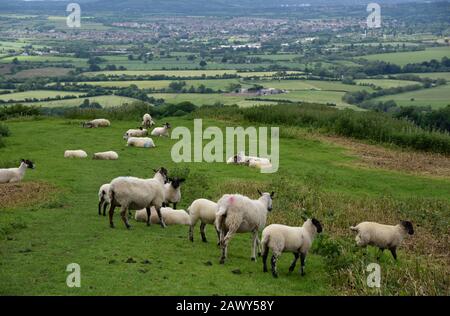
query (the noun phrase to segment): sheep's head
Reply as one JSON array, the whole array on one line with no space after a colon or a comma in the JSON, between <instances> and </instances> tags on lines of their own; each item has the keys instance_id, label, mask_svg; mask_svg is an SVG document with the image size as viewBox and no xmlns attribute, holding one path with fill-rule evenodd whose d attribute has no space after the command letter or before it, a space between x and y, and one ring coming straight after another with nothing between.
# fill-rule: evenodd
<instances>
[{"instance_id":1,"label":"sheep's head","mask_svg":"<svg viewBox=\"0 0 450 316\"><path fill-rule=\"evenodd\" d=\"M152 170L156 173L154 174L158 173L161 174L164 180L164 183L167 183L168 175L168 170L163 167L161 167L161 168L157 170L155 169Z\"/></svg>"},{"instance_id":2,"label":"sheep's head","mask_svg":"<svg viewBox=\"0 0 450 316\"><path fill-rule=\"evenodd\" d=\"M317 233L321 233L323 230L321 223L316 219L315 218L311 218L313 219L311 220L313 225L316 227Z\"/></svg>"},{"instance_id":3,"label":"sheep's head","mask_svg":"<svg viewBox=\"0 0 450 316\"><path fill-rule=\"evenodd\" d=\"M171 185L174 189L178 189L176 188L180 187L181 183L185 181L185 179L184 178L180 178L177 177L173 178L168 178L168 180L171 184Z\"/></svg>"},{"instance_id":4,"label":"sheep's head","mask_svg":"<svg viewBox=\"0 0 450 316\"><path fill-rule=\"evenodd\" d=\"M21 162L26 164L27 166L27 168L34 169L35 169L35 167L34 163L30 160L28 160L22 159Z\"/></svg>"},{"instance_id":5,"label":"sheep's head","mask_svg":"<svg viewBox=\"0 0 450 316\"><path fill-rule=\"evenodd\" d=\"M164 125L164 126L166 129L170 129L171 127L171 125L170 124L166 122Z\"/></svg>"},{"instance_id":6,"label":"sheep's head","mask_svg":"<svg viewBox=\"0 0 450 316\"><path fill-rule=\"evenodd\" d=\"M409 235L413 235L414 233L414 231L412 223L409 221L401 221L401 223L402 227L406 230Z\"/></svg>"},{"instance_id":7,"label":"sheep's head","mask_svg":"<svg viewBox=\"0 0 450 316\"><path fill-rule=\"evenodd\" d=\"M267 192L263 193L259 190L257 190L258 194L262 197L266 197L267 199L267 209L269 212L272 211L272 201L274 197L275 192L273 191L270 193Z\"/></svg>"}]
</instances>

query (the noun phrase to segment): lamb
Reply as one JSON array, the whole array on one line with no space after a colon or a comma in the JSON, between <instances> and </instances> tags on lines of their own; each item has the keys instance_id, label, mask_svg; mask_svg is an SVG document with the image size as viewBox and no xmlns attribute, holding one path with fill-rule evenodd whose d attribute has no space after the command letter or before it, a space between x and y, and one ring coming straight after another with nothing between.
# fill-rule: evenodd
<instances>
[{"instance_id":1,"label":"lamb","mask_svg":"<svg viewBox=\"0 0 450 316\"><path fill-rule=\"evenodd\" d=\"M117 153L113 151L109 151L105 152L94 153L93 158L95 160L117 160L119 157Z\"/></svg>"},{"instance_id":2,"label":"lamb","mask_svg":"<svg viewBox=\"0 0 450 316\"><path fill-rule=\"evenodd\" d=\"M148 148L155 148L156 146L151 138L145 137L129 137L127 141L127 146L133 147Z\"/></svg>"},{"instance_id":3,"label":"lamb","mask_svg":"<svg viewBox=\"0 0 450 316\"><path fill-rule=\"evenodd\" d=\"M245 196L237 194L232 195L226 194L218 201L218 209L215 222L216 228L220 233L220 244L222 252L220 263L223 264L227 256L227 252L228 244L232 236L236 233L252 232L252 251L251 260L256 261L256 246L261 244L258 237L258 232L264 228L266 223L268 212L272 211L272 200L274 196L274 192L270 193L262 193L258 190L260 197L258 200L252 200Z\"/></svg>"},{"instance_id":4,"label":"lamb","mask_svg":"<svg viewBox=\"0 0 450 316\"><path fill-rule=\"evenodd\" d=\"M193 231L196 224L199 219L201 223L200 228L201 237L203 242L207 242L205 231L205 228L207 224L215 225L214 224L216 217L217 207L217 203L206 199L197 199L189 206L188 210L190 218L191 223L189 233L189 239L192 243L194 241L193 236ZM221 238L217 229L216 230L219 239Z\"/></svg>"},{"instance_id":5,"label":"lamb","mask_svg":"<svg viewBox=\"0 0 450 316\"><path fill-rule=\"evenodd\" d=\"M184 210L175 210L169 207L162 207L160 211L165 224L168 225L190 225L190 218L188 213ZM146 209L136 211L135 216L136 221L141 222L146 222L148 218L147 214ZM161 224L155 208L151 206L151 211L150 220L152 224Z\"/></svg>"},{"instance_id":6,"label":"lamb","mask_svg":"<svg viewBox=\"0 0 450 316\"><path fill-rule=\"evenodd\" d=\"M181 183L185 181L185 179L184 178L180 178L174 177L176 178L169 178L168 180L169 182L164 185L165 199L164 206L169 206L169 202L173 204L173 209L176 209L176 205L180 202L181 198L181 192L180 187Z\"/></svg>"},{"instance_id":7,"label":"lamb","mask_svg":"<svg viewBox=\"0 0 450 316\"><path fill-rule=\"evenodd\" d=\"M152 136L162 136L169 137L169 129L171 129L171 125L168 123L166 123L162 126L164 127L160 127L153 129L153 131L151 133Z\"/></svg>"},{"instance_id":8,"label":"lamb","mask_svg":"<svg viewBox=\"0 0 450 316\"><path fill-rule=\"evenodd\" d=\"M126 140L131 137L144 137L148 135L148 130L141 127L138 129L130 129L124 134L123 138Z\"/></svg>"},{"instance_id":9,"label":"lamb","mask_svg":"<svg viewBox=\"0 0 450 316\"><path fill-rule=\"evenodd\" d=\"M109 183L107 184L103 184L100 188L98 194L99 199L98 210L98 215L101 215L101 209L103 206L103 216L106 216L106 210L108 205L110 205L110 198L109 193L110 189L110 185Z\"/></svg>"},{"instance_id":10,"label":"lamb","mask_svg":"<svg viewBox=\"0 0 450 316\"><path fill-rule=\"evenodd\" d=\"M304 269L306 256L311 246L316 234L322 232L322 224L315 218L306 220L302 227L292 227L284 225L274 224L270 225L263 230L262 237L262 247L263 271L267 273L267 259L270 248L272 252L271 264L273 277L278 277L277 268L277 261L282 252L292 252L294 255L294 260L289 268L289 272L292 272L295 268L299 256L301 260L301 265L300 272L302 276L305 274Z\"/></svg>"},{"instance_id":11,"label":"lamb","mask_svg":"<svg viewBox=\"0 0 450 316\"><path fill-rule=\"evenodd\" d=\"M86 158L88 157L87 153L83 150L66 150L64 154L64 158Z\"/></svg>"},{"instance_id":12,"label":"lamb","mask_svg":"<svg viewBox=\"0 0 450 316\"><path fill-rule=\"evenodd\" d=\"M35 169L35 166L33 162L29 160L26 160L22 159L19 167L18 168L14 168L0 169L0 184L7 183L12 183L19 182L23 179L25 175L26 169L30 168L31 169Z\"/></svg>"},{"instance_id":13,"label":"lamb","mask_svg":"<svg viewBox=\"0 0 450 316\"><path fill-rule=\"evenodd\" d=\"M143 117L142 126L147 127L147 128L153 126L155 123L152 118L150 114L146 113Z\"/></svg>"},{"instance_id":14,"label":"lamb","mask_svg":"<svg viewBox=\"0 0 450 316\"><path fill-rule=\"evenodd\" d=\"M105 119L95 119L88 122L84 122L83 125L83 127L88 128L94 128L105 127L109 127L111 124L109 120Z\"/></svg>"},{"instance_id":15,"label":"lamb","mask_svg":"<svg viewBox=\"0 0 450 316\"><path fill-rule=\"evenodd\" d=\"M351 230L357 232L357 235L355 239L358 246L363 247L370 245L380 248L382 254L385 249L389 249L394 259L397 260L397 256L396 251L404 239L408 234L413 236L414 232L412 223L409 221L401 221L400 223L394 226L390 225L385 225L374 222L363 222L355 226L350 227Z\"/></svg>"},{"instance_id":16,"label":"lamb","mask_svg":"<svg viewBox=\"0 0 450 316\"><path fill-rule=\"evenodd\" d=\"M161 226L165 228L166 226L162 217L160 210L165 199L164 194L164 185L167 179L167 171L164 167L158 170L154 170L155 174L153 178L149 179L143 179L132 177L119 177L114 179L111 183L109 194L110 200L109 220L111 228L114 228L113 219L114 211L117 206L121 206L121 216L124 223L128 229L131 227L126 216L127 210L131 209L136 210L145 208L148 216L147 225L150 226L150 220L151 206L154 206L159 217Z\"/></svg>"}]
</instances>

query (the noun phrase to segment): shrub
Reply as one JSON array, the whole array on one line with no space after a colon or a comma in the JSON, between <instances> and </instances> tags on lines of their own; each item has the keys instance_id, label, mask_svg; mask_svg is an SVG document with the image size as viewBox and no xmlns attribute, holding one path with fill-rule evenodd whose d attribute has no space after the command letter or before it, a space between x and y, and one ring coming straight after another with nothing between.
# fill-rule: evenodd
<instances>
[{"instance_id":1,"label":"shrub","mask_svg":"<svg viewBox=\"0 0 450 316\"><path fill-rule=\"evenodd\" d=\"M10 131L8 127L6 125L2 124L0 124L0 138L1 136L6 137L10 135Z\"/></svg>"}]
</instances>

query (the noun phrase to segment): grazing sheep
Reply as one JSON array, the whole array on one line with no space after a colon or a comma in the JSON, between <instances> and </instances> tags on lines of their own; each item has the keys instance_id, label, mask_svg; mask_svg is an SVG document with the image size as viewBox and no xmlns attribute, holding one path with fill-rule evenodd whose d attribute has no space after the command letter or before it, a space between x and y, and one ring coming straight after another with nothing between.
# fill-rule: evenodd
<instances>
[{"instance_id":1,"label":"grazing sheep","mask_svg":"<svg viewBox=\"0 0 450 316\"><path fill-rule=\"evenodd\" d=\"M168 123L166 123L162 126L164 127L160 127L153 129L153 131L151 133L152 136L162 136L169 137L169 129L171 129L171 125Z\"/></svg>"},{"instance_id":2,"label":"grazing sheep","mask_svg":"<svg viewBox=\"0 0 450 316\"><path fill-rule=\"evenodd\" d=\"M168 225L190 225L190 218L188 213L184 210L175 210L169 207L162 207L160 211L165 224ZM136 221L141 222L147 222L148 217L146 209L136 211L135 216ZM155 208L151 206L151 211L150 220L152 224L161 224Z\"/></svg>"},{"instance_id":3,"label":"grazing sheep","mask_svg":"<svg viewBox=\"0 0 450 316\"><path fill-rule=\"evenodd\" d=\"M216 217L217 207L217 203L206 199L197 199L192 203L188 209L189 214L191 223L189 233L189 239L192 243L194 241L193 236L193 231L196 224L199 219L201 223L200 228L201 237L203 242L207 242L205 231L205 228L207 224L215 225L214 224ZM220 238L219 233L216 228L217 235L219 240Z\"/></svg>"},{"instance_id":4,"label":"grazing sheep","mask_svg":"<svg viewBox=\"0 0 450 316\"><path fill-rule=\"evenodd\" d=\"M156 147L152 139L147 137L129 137L127 141L127 146L133 147L148 148L152 148Z\"/></svg>"},{"instance_id":5,"label":"grazing sheep","mask_svg":"<svg viewBox=\"0 0 450 316\"><path fill-rule=\"evenodd\" d=\"M306 256L311 246L316 234L322 232L322 227L320 222L314 218L306 220L302 227L292 227L284 225L274 224L270 225L263 230L262 235L262 247L263 271L267 273L267 260L269 249L272 249L272 256L271 260L272 274L275 278L278 277L277 268L277 261L282 252L292 252L294 255L294 259L288 271L291 272L295 269L296 262L300 256L301 262L301 266L300 271L302 276L305 274L304 269Z\"/></svg>"},{"instance_id":6,"label":"grazing sheep","mask_svg":"<svg viewBox=\"0 0 450 316\"><path fill-rule=\"evenodd\" d=\"M149 179L141 179L133 177L119 177L114 179L111 183L109 194L111 203L109 213L110 226L114 229L113 219L114 211L117 206L121 206L121 216L124 223L127 228L130 228L126 214L129 209L137 210L145 208L148 216L147 225L150 226L150 218L151 206L154 206L160 219L160 223L163 228L166 226L162 218L160 210L165 199L164 196L164 185L167 179L167 171L164 167L158 170L154 170L155 174L153 178Z\"/></svg>"},{"instance_id":7,"label":"grazing sheep","mask_svg":"<svg viewBox=\"0 0 450 316\"><path fill-rule=\"evenodd\" d=\"M14 168L0 169L0 183L9 183L20 182L23 178L25 174L27 168L34 169L35 169L35 166L33 162L29 160L26 160L22 159L21 162L20 166L18 168Z\"/></svg>"},{"instance_id":8,"label":"grazing sheep","mask_svg":"<svg viewBox=\"0 0 450 316\"><path fill-rule=\"evenodd\" d=\"M113 151L110 151L106 152L102 152L96 153L93 155L93 159L98 160L117 160L119 157L117 153Z\"/></svg>"},{"instance_id":9,"label":"grazing sheep","mask_svg":"<svg viewBox=\"0 0 450 316\"><path fill-rule=\"evenodd\" d=\"M106 210L108 205L110 205L110 200L109 193L110 189L110 185L109 183L107 184L103 184L100 188L98 194L99 199L98 210L98 215L101 215L101 210L103 206L103 216L106 216Z\"/></svg>"},{"instance_id":10,"label":"grazing sheep","mask_svg":"<svg viewBox=\"0 0 450 316\"><path fill-rule=\"evenodd\" d=\"M64 158L87 158L88 156L86 152L82 150L66 150L64 154Z\"/></svg>"},{"instance_id":11,"label":"grazing sheep","mask_svg":"<svg viewBox=\"0 0 450 316\"><path fill-rule=\"evenodd\" d=\"M88 122L85 122L83 123L83 127L88 128L95 128L104 127L108 127L111 125L109 120L105 119L95 119Z\"/></svg>"},{"instance_id":12,"label":"grazing sheep","mask_svg":"<svg viewBox=\"0 0 450 316\"><path fill-rule=\"evenodd\" d=\"M176 178L169 178L168 180L169 182L164 185L165 195L165 199L164 206L169 206L170 203L174 204L173 205L173 209L176 209L176 205L180 202L181 198L181 192L180 187L181 183L185 181L185 179L184 178L180 178L174 177Z\"/></svg>"},{"instance_id":13,"label":"grazing sheep","mask_svg":"<svg viewBox=\"0 0 450 316\"><path fill-rule=\"evenodd\" d=\"M153 126L155 123L152 118L150 114L146 113L143 117L142 126L147 127L147 128Z\"/></svg>"},{"instance_id":14,"label":"grazing sheep","mask_svg":"<svg viewBox=\"0 0 450 316\"><path fill-rule=\"evenodd\" d=\"M363 222L355 226L350 227L351 230L357 232L357 235L355 239L358 246L363 247L370 245L380 248L383 254L384 249L389 249L391 252L395 260L397 260L396 248L399 247L403 240L408 234L413 236L414 232L412 223L408 221L401 221L400 224L394 226L390 225L385 225L374 222Z\"/></svg>"},{"instance_id":15,"label":"grazing sheep","mask_svg":"<svg viewBox=\"0 0 450 316\"><path fill-rule=\"evenodd\" d=\"M124 134L123 138L126 140L131 137L144 137L148 135L148 130L141 127L138 129L130 129Z\"/></svg>"},{"instance_id":16,"label":"grazing sheep","mask_svg":"<svg viewBox=\"0 0 450 316\"><path fill-rule=\"evenodd\" d=\"M218 210L216 216L216 227L220 233L220 245L222 249L222 255L220 261L221 265L226 261L228 244L232 236L236 233L241 233L252 232L252 251L251 260L256 261L256 246L261 244L258 237L258 232L264 228L266 223L268 212L272 211L272 200L275 193L262 193L258 190L260 197L258 200L252 200L245 196L237 194L232 195L226 194L218 201Z\"/></svg>"}]
</instances>

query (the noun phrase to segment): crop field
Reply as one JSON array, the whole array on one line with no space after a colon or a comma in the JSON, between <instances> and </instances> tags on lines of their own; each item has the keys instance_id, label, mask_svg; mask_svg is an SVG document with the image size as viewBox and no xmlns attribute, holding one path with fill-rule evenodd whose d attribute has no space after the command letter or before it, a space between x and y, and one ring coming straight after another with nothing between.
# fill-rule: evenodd
<instances>
[{"instance_id":1,"label":"crop field","mask_svg":"<svg viewBox=\"0 0 450 316\"><path fill-rule=\"evenodd\" d=\"M54 98L58 96L64 97L65 96L70 96L74 95L77 96L83 93L68 91L62 91L40 90L32 90L34 91L19 92L1 95L0 96L0 100L7 101L11 100L18 101L22 101L26 99L32 99L34 98L38 99L47 98Z\"/></svg>"},{"instance_id":2,"label":"crop field","mask_svg":"<svg viewBox=\"0 0 450 316\"><path fill-rule=\"evenodd\" d=\"M413 81L403 80L383 79L364 79L360 80L356 80L357 85L366 84L374 85L376 86L384 89L389 88L402 87L410 85L417 85L417 82Z\"/></svg>"},{"instance_id":3,"label":"crop field","mask_svg":"<svg viewBox=\"0 0 450 316\"><path fill-rule=\"evenodd\" d=\"M428 48L424 51L406 52L390 53L360 56L356 58L363 58L369 60L378 60L392 63L397 64L402 66L411 63L419 63L424 61L428 61L432 59L436 59L439 60L443 57L450 57L450 47L436 47L432 48Z\"/></svg>"},{"instance_id":4,"label":"crop field","mask_svg":"<svg viewBox=\"0 0 450 316\"><path fill-rule=\"evenodd\" d=\"M429 105L434 108L439 108L444 107L450 104L450 86L447 84L439 87L408 92L394 95L386 96L374 99L382 101L393 100L400 106L425 106Z\"/></svg>"}]
</instances>

